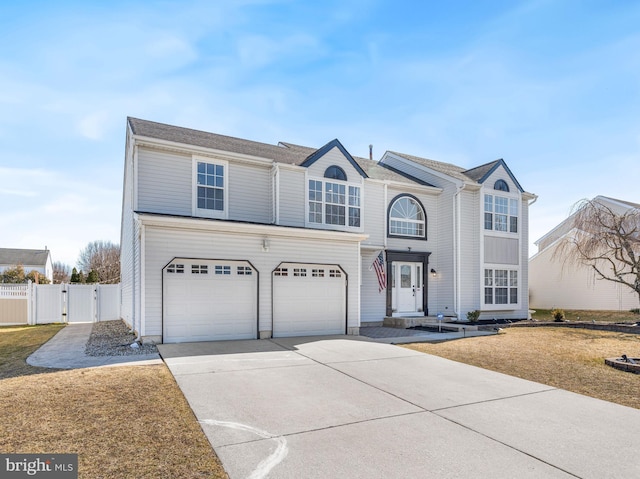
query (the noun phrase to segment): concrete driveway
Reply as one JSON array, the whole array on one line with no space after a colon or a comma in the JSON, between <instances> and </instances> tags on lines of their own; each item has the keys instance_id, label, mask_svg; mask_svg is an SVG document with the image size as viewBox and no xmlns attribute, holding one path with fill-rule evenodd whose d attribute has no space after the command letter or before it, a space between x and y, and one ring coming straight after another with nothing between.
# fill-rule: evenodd
<instances>
[{"instance_id":1,"label":"concrete driveway","mask_svg":"<svg viewBox=\"0 0 640 479\"><path fill-rule=\"evenodd\" d=\"M640 454L637 443L640 426L640 410L633 409L398 347L352 336L320 337L159 345L160 353L176 379L231 479L244 478L483 478L623 478L640 477Z\"/></svg>"}]
</instances>

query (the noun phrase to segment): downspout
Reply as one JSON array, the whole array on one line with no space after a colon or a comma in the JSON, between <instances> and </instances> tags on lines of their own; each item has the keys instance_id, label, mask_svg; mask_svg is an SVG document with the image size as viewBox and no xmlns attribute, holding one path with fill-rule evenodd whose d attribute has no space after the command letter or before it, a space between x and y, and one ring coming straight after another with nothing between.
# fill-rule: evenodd
<instances>
[{"instance_id":1,"label":"downspout","mask_svg":"<svg viewBox=\"0 0 640 479\"><path fill-rule=\"evenodd\" d=\"M454 256L454 306L457 319L460 320L461 302L461 296L460 292L461 288L461 263L460 259L461 253L460 228L461 204L459 194L466 186L464 183L458 187L456 192L454 195L454 226L453 230Z\"/></svg>"},{"instance_id":2,"label":"downspout","mask_svg":"<svg viewBox=\"0 0 640 479\"><path fill-rule=\"evenodd\" d=\"M388 186L385 182L384 187L384 199L383 197L384 212L383 217L384 215L383 229L384 227L383 234L383 245L386 252L387 247L387 241L388 221L387 208L388 208L387 204L388 198Z\"/></svg>"},{"instance_id":3,"label":"downspout","mask_svg":"<svg viewBox=\"0 0 640 479\"><path fill-rule=\"evenodd\" d=\"M280 194L280 179L279 164L274 161L272 178L273 204L272 213L273 211L273 221L276 225L280 224L279 218Z\"/></svg>"}]
</instances>

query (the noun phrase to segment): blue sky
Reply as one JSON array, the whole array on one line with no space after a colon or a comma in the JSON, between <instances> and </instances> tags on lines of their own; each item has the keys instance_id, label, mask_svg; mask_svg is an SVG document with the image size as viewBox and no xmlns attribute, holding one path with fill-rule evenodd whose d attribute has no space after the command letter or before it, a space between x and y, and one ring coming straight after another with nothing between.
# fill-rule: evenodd
<instances>
[{"instance_id":1,"label":"blue sky","mask_svg":"<svg viewBox=\"0 0 640 479\"><path fill-rule=\"evenodd\" d=\"M119 241L126 116L136 117L276 144L278 140L318 147L337 137L354 156L366 156L371 143L377 160L389 149L470 168L502 157L525 189L540 196L530 211L530 238L533 242L566 217L575 202L601 194L640 203L640 2L575 0L507 1L350 1L222 0L218 1L2 2L0 13L0 247L50 248L53 259L74 265L81 249L91 240Z\"/></svg>"}]
</instances>

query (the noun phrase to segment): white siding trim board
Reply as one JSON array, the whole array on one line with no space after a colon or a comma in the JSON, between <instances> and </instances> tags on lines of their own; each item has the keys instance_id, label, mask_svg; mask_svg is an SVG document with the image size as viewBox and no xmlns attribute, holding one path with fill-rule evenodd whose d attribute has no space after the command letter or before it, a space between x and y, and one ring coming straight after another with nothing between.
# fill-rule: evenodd
<instances>
[{"instance_id":1,"label":"white siding trim board","mask_svg":"<svg viewBox=\"0 0 640 479\"><path fill-rule=\"evenodd\" d=\"M193 230L221 231L227 233L241 233L282 237L335 240L347 242L359 242L367 239L368 235L360 233L326 230L312 229L249 223L224 221L212 219L196 218L183 218L177 217L148 215L144 213L138 213L138 217L145 225Z\"/></svg>"}]
</instances>

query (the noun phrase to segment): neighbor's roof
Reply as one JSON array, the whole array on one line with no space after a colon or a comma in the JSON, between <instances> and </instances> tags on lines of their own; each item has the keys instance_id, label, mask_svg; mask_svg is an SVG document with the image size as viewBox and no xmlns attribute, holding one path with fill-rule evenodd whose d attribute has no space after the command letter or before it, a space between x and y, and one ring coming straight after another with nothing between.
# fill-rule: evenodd
<instances>
[{"instance_id":1,"label":"neighbor's roof","mask_svg":"<svg viewBox=\"0 0 640 479\"><path fill-rule=\"evenodd\" d=\"M629 206L631 208L640 208L640 204L618 199L600 195L598 197L607 199L616 202Z\"/></svg>"},{"instance_id":2,"label":"neighbor's roof","mask_svg":"<svg viewBox=\"0 0 640 479\"><path fill-rule=\"evenodd\" d=\"M10 248L0 248L0 264L14 266L20 264L20 265L37 266L45 266L50 253L51 252L48 250L14 249Z\"/></svg>"},{"instance_id":3,"label":"neighbor's roof","mask_svg":"<svg viewBox=\"0 0 640 479\"><path fill-rule=\"evenodd\" d=\"M214 149L239 153L268 159L281 163L300 165L319 149L279 141L278 145L273 145L222 135L144 120L129 117L128 122L134 135ZM352 157L370 178L431 186L433 186L414 178L409 178L375 161L358 157Z\"/></svg>"}]
</instances>

